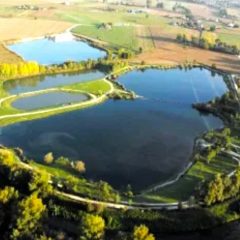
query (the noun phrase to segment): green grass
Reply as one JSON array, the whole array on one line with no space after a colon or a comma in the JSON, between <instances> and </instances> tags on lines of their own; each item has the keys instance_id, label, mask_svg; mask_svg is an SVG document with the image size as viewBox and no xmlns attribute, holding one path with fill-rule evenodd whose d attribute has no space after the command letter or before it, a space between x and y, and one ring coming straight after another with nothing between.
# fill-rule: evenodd
<instances>
[{"instance_id":1,"label":"green grass","mask_svg":"<svg viewBox=\"0 0 240 240\"><path fill-rule=\"evenodd\" d=\"M48 165L37 162L31 161L30 164L31 166L41 170L45 171L54 176L54 179L56 179L61 182L62 181L68 180L70 178L74 183L74 191L76 191L78 195L86 196L87 197L91 198L99 196L99 191L98 182L91 182L86 180L81 174L66 166L62 166L61 164L55 163Z\"/></svg>"},{"instance_id":2,"label":"green grass","mask_svg":"<svg viewBox=\"0 0 240 240\"><path fill-rule=\"evenodd\" d=\"M233 45L237 45L239 49L240 47L240 33L235 33L225 32L221 32L223 33L219 33L217 34L219 39L222 41L227 43L228 44Z\"/></svg>"},{"instance_id":3,"label":"green grass","mask_svg":"<svg viewBox=\"0 0 240 240\"><path fill-rule=\"evenodd\" d=\"M102 80L93 80L95 81L90 81L82 83L78 83L71 85L62 87L64 88L62 89L78 90L82 91L96 95L100 95L104 94L110 90L110 85L104 81Z\"/></svg>"},{"instance_id":4,"label":"green grass","mask_svg":"<svg viewBox=\"0 0 240 240\"><path fill-rule=\"evenodd\" d=\"M93 10L93 9L85 6L79 5L80 6L75 6L75 8L69 11L58 11L55 15L55 17L61 20L77 23L85 25L94 25L99 24L105 22L105 23L110 22L114 24L125 23L131 24L152 25L158 25L160 21L159 22L160 17L156 15L150 15L145 13L137 14L132 14L127 12L127 9L123 8L116 11Z\"/></svg>"},{"instance_id":5,"label":"green grass","mask_svg":"<svg viewBox=\"0 0 240 240\"><path fill-rule=\"evenodd\" d=\"M106 42L113 46L113 47L126 48L133 50L137 50L139 46L138 45L138 40L136 36L134 27L128 26L120 26L112 27L114 28L108 30L100 28L96 25L92 26L80 26L74 29L73 32L75 33L84 35L93 38Z\"/></svg>"},{"instance_id":6,"label":"green grass","mask_svg":"<svg viewBox=\"0 0 240 240\"><path fill-rule=\"evenodd\" d=\"M179 200L184 201L188 200L190 196L194 194L194 190L202 181L211 179L218 173L228 173L232 171L237 168L237 163L231 159L220 156L213 160L208 164L204 161L197 161L189 170L186 174L175 183L160 189L156 192L143 195L143 198L151 201L166 202L178 202Z\"/></svg>"}]
</instances>

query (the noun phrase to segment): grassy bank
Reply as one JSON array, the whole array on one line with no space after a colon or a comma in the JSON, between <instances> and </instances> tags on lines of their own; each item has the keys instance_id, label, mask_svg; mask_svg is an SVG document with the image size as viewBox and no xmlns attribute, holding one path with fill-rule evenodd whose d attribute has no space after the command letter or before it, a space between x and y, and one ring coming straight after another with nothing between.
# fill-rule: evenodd
<instances>
[{"instance_id":1,"label":"grassy bank","mask_svg":"<svg viewBox=\"0 0 240 240\"><path fill-rule=\"evenodd\" d=\"M24 94L15 95L6 97L4 102L2 98L2 104L0 114L0 124L2 126L18 122L42 118L57 114L63 113L64 112L71 111L88 107L101 103L107 99L106 94L111 91L114 91L114 87L111 83L106 80L102 79L103 80L98 80L59 87L54 90L58 91L81 92L82 93L90 94L90 100L80 103L72 104L67 106L51 107L29 111L25 111L13 108L10 104L18 99L23 97L32 96L40 92L35 92ZM45 90L42 92L46 93L53 90Z\"/></svg>"},{"instance_id":2,"label":"grassy bank","mask_svg":"<svg viewBox=\"0 0 240 240\"><path fill-rule=\"evenodd\" d=\"M209 181L213 179L217 173L223 174L227 174L235 170L238 166L237 162L229 158L228 158L222 156L218 156L209 163L206 162L206 160L200 160L194 163L192 167L176 182L168 186L162 188L154 192L150 193L146 193L136 199L145 200L155 202L165 202L169 203L189 200L190 197L194 195L197 190L199 185L205 181Z\"/></svg>"}]
</instances>

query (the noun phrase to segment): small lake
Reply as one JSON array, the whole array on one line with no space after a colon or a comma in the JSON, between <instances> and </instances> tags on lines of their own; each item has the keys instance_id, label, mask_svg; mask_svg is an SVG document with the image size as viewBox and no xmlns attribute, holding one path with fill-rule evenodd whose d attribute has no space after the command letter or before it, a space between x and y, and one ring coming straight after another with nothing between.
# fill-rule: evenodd
<instances>
[{"instance_id":1,"label":"small lake","mask_svg":"<svg viewBox=\"0 0 240 240\"><path fill-rule=\"evenodd\" d=\"M132 71L120 77L118 81L142 97L134 101L127 101L121 100L117 101L111 100L97 106L33 121L19 123L1 128L0 143L10 146L17 146L22 148L28 156L40 161L46 153L51 152L57 157L62 155L77 160L83 160L86 164L86 176L90 179L107 181L115 187L121 189L131 184L134 190L141 190L157 183L162 182L174 177L187 166L193 147L194 139L206 130L222 127L223 123L220 119L211 115L202 115L191 107L191 103L207 101L226 92L227 88L221 75L213 74L205 69L195 68L191 70L182 70L178 69L166 70L149 69L144 71Z\"/></svg>"},{"instance_id":2,"label":"small lake","mask_svg":"<svg viewBox=\"0 0 240 240\"><path fill-rule=\"evenodd\" d=\"M87 95L79 93L74 93L59 91L55 91L57 92L50 92L32 96L20 98L13 102L12 105L15 108L25 110L32 110L49 107L53 107L67 105L73 103L85 101L88 99Z\"/></svg>"},{"instance_id":3,"label":"small lake","mask_svg":"<svg viewBox=\"0 0 240 240\"><path fill-rule=\"evenodd\" d=\"M34 77L30 77L22 79L11 80L4 82L4 89L10 93L11 94L18 94L22 93L35 91L42 90L49 88L60 87L58 86L68 85L80 82L84 82L86 81L99 79L104 77L106 73L95 70L85 72L77 73L68 73L51 75L47 75Z\"/></svg>"},{"instance_id":4,"label":"small lake","mask_svg":"<svg viewBox=\"0 0 240 240\"><path fill-rule=\"evenodd\" d=\"M102 58L106 56L106 52L89 45L85 42L78 40L74 39L65 41L56 41L46 38L41 39L36 40L19 42L8 46L9 49L22 57L27 61L36 61L40 64L46 65L53 64L59 64L70 60L73 61L85 61L89 59L96 60L99 58Z\"/></svg>"}]
</instances>

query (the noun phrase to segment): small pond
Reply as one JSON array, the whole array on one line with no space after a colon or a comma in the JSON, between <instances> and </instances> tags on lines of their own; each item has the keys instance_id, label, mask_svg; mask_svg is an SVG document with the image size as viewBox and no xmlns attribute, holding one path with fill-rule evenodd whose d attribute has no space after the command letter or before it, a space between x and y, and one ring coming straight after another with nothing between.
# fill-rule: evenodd
<instances>
[{"instance_id":1,"label":"small pond","mask_svg":"<svg viewBox=\"0 0 240 240\"><path fill-rule=\"evenodd\" d=\"M134 101L126 101L122 100L116 101L110 100L97 106L33 121L19 123L1 128L0 143L10 146L17 146L22 148L28 156L40 161L46 153L53 152L55 156L65 156L77 160L83 160L86 164L86 176L90 179L107 181L115 187L121 189L130 183L134 190L141 190L157 183L163 182L174 177L185 168L189 161L192 151L194 140L200 134L208 130L222 127L223 123L220 119L211 115L203 115L192 108L191 104L195 102L208 101L216 96L220 96L227 91L227 87L221 75L213 74L205 69L195 68L191 70L182 70L178 69L166 70L149 69L144 71L133 71L119 77L118 81L142 97Z\"/></svg>"},{"instance_id":2,"label":"small pond","mask_svg":"<svg viewBox=\"0 0 240 240\"><path fill-rule=\"evenodd\" d=\"M89 45L88 43L78 40L74 39L69 39L61 41L57 41L53 39L47 38L39 39L36 40L19 42L8 46L9 49L14 52L21 56L24 60L29 61L36 61L40 64L48 65L51 64L59 64L70 60L73 61L85 61L89 59L96 60L106 56L106 52Z\"/></svg>"},{"instance_id":3,"label":"small pond","mask_svg":"<svg viewBox=\"0 0 240 240\"><path fill-rule=\"evenodd\" d=\"M88 99L87 95L79 93L74 93L59 91L55 91L57 92L50 92L32 96L20 98L13 102L12 105L15 108L25 110L31 110L49 107L60 106L67 105L73 103L85 101Z\"/></svg>"}]
</instances>

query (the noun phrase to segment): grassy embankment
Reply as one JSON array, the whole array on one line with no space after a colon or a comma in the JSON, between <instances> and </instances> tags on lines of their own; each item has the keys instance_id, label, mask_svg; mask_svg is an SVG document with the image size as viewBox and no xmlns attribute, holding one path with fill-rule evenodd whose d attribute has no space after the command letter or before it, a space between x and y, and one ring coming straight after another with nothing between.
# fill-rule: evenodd
<instances>
[{"instance_id":1,"label":"grassy embankment","mask_svg":"<svg viewBox=\"0 0 240 240\"><path fill-rule=\"evenodd\" d=\"M208 181L214 178L216 174L220 173L221 174L226 174L231 172L235 170L238 165L236 161L222 156L218 156L209 163L203 160L195 162L189 170L176 182L168 186L162 188L154 192L150 193L145 193L138 197L137 196L137 200L142 199L140 200L145 200L155 202L165 202L169 203L174 202L185 201L189 199L190 197L194 195L195 191L201 182Z\"/></svg>"},{"instance_id":2,"label":"grassy embankment","mask_svg":"<svg viewBox=\"0 0 240 240\"><path fill-rule=\"evenodd\" d=\"M92 98L88 101L83 102L83 104L79 103L74 104L67 106L62 106L51 108L52 107L30 111L21 111L10 106L12 102L18 99L23 96L21 94L13 96L14 97L2 102L2 106L0 112L1 116L14 114L29 113L30 115L10 117L5 118L0 120L0 124L3 125L11 124L16 122L29 120L41 118L57 114L68 111L89 107L96 104L100 103L106 99L105 94L111 90L111 83L106 80L101 80L96 80L87 82L64 86L56 87L56 91L60 90L73 92L78 91L82 93L91 94L96 97L96 101L92 101L91 102ZM37 113L31 116L31 113L37 111L42 111L41 113ZM47 91L45 89L45 94ZM33 93L32 95L34 95L34 91Z\"/></svg>"}]
</instances>

